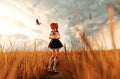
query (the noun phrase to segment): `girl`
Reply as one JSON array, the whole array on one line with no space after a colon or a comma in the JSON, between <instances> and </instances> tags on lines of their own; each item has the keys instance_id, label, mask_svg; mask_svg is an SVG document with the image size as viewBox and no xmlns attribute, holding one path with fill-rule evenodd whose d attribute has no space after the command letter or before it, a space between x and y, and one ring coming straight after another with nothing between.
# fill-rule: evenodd
<instances>
[{"instance_id":1,"label":"girl","mask_svg":"<svg viewBox=\"0 0 120 79\"><path fill-rule=\"evenodd\" d=\"M52 30L50 34L49 39L51 39L51 40L48 46L51 50L52 48L52 56L50 58L48 67L48 71L51 71L51 66L53 62L53 73L58 73L58 71L56 69L57 60L59 51L60 48L63 47L62 43L59 41L60 37L60 35L58 29L58 24L56 23L52 23L50 24L51 30Z\"/></svg>"}]
</instances>

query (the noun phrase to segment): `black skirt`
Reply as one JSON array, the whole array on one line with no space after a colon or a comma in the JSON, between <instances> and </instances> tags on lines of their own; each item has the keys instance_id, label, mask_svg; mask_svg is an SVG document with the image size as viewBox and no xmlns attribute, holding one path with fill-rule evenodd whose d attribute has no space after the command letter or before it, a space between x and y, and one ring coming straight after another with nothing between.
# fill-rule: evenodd
<instances>
[{"instance_id":1,"label":"black skirt","mask_svg":"<svg viewBox=\"0 0 120 79\"><path fill-rule=\"evenodd\" d=\"M60 39L52 39L49 44L48 47L52 49L57 49L63 47L62 43L58 40Z\"/></svg>"}]
</instances>

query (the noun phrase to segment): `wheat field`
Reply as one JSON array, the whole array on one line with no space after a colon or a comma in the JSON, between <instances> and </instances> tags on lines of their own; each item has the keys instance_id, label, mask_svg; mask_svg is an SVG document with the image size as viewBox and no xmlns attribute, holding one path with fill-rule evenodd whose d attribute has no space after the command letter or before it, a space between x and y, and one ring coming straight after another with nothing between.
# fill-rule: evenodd
<instances>
[{"instance_id":1,"label":"wheat field","mask_svg":"<svg viewBox=\"0 0 120 79\"><path fill-rule=\"evenodd\" d=\"M114 26L113 19L113 15L111 14L109 14L110 24L110 29L112 41L112 44L114 49L112 50L92 50L92 48L88 41L86 33L86 29L84 29L83 34L80 34L82 42L84 42L84 43L87 48L88 49L78 50L72 49L71 51L67 51L66 49L66 45L64 45L65 52L60 52L59 55L58 59L57 68L59 72L59 74L55 75L47 73L47 68L49 59L51 55L51 52L49 51L37 51L33 52L27 51L19 51L3 52L1 50L0 55L0 79L119 79L120 77L120 50L116 49L116 47L114 39L114 35L113 26ZM36 43L34 43L34 46L36 50ZM11 47L13 47L13 46L10 40ZM77 31L80 31L78 28ZM110 12L108 13L112 13L114 12ZM111 8L111 5L110 6ZM98 46L99 48L99 45ZM74 46L73 47L74 49Z\"/></svg>"},{"instance_id":2,"label":"wheat field","mask_svg":"<svg viewBox=\"0 0 120 79\"><path fill-rule=\"evenodd\" d=\"M119 55L120 50L106 50L92 51L88 50L84 51L78 51L72 50L74 51L66 52L60 52L59 55L59 61L57 65L57 67L60 73L57 75L51 75L46 72L46 70L48 63L49 58L51 54L51 52L18 52L0 53L0 79L119 79L120 77L120 53Z\"/></svg>"}]
</instances>

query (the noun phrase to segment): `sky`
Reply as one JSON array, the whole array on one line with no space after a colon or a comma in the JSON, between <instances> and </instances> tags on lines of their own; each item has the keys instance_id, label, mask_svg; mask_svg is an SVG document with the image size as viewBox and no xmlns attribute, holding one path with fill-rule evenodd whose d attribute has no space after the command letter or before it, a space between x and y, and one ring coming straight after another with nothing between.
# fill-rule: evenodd
<instances>
[{"instance_id":1,"label":"sky","mask_svg":"<svg viewBox=\"0 0 120 79\"><path fill-rule=\"evenodd\" d=\"M10 49L10 45L9 43L10 39L13 43L15 47L20 49L24 48L24 44L26 43L28 49L32 50L34 45L34 40L38 40L37 41L38 48L47 48L48 44L50 40L49 38L49 34L51 31L50 26L49 28L50 23L55 22L57 22L59 25L59 30L61 37L60 41L64 44L65 43L69 49L70 47L71 49L71 43L73 43L77 49L81 48L81 44L78 44L78 42L75 37L76 35L76 33L74 29L77 27L82 30L85 28L87 29L87 33L89 37L91 34L99 32L99 29L102 27L106 26L108 22L108 12L107 7L109 3L113 3L116 9L115 12L115 22L116 22L120 21L119 15L120 10L119 9L120 5L120 1L118 0L0 0L0 31L1 45L5 45L6 50L7 49ZM39 20L41 23L41 25L36 25L36 19L40 19ZM91 15L91 19L90 17Z\"/></svg>"}]
</instances>

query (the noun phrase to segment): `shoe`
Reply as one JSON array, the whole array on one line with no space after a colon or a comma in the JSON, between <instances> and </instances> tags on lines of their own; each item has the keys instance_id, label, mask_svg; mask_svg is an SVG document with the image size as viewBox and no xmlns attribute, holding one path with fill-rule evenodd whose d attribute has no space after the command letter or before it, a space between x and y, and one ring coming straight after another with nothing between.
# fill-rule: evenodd
<instances>
[{"instance_id":1,"label":"shoe","mask_svg":"<svg viewBox=\"0 0 120 79\"><path fill-rule=\"evenodd\" d=\"M59 72L57 70L53 70L53 73L58 74Z\"/></svg>"}]
</instances>

